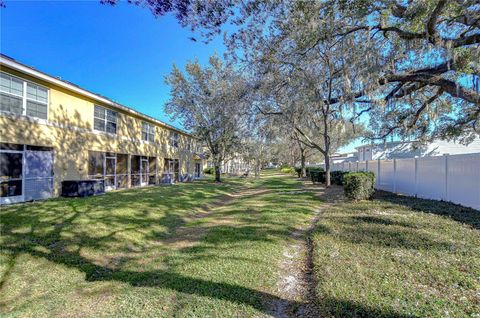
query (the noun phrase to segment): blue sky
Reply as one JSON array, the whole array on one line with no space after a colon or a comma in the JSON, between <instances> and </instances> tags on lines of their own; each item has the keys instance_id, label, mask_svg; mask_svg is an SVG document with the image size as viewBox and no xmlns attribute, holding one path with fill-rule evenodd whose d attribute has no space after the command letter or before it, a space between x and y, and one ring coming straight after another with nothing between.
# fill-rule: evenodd
<instances>
[{"instance_id":1,"label":"blue sky","mask_svg":"<svg viewBox=\"0 0 480 318\"><path fill-rule=\"evenodd\" d=\"M218 36L208 44L188 39L193 35L188 28L182 28L172 16L156 18L146 9L123 3L116 6L102 5L96 0L91 1L6 1L6 8L0 10L0 51L18 61L54 76L59 76L86 89L100 94L178 127L164 112L163 105L169 98L169 88L164 82L164 76L170 72L174 63L182 69L188 60L198 58L201 64L208 62L208 57L216 52L221 55L225 50L222 37ZM348 151L360 143L357 142L341 150Z\"/></svg>"}]
</instances>

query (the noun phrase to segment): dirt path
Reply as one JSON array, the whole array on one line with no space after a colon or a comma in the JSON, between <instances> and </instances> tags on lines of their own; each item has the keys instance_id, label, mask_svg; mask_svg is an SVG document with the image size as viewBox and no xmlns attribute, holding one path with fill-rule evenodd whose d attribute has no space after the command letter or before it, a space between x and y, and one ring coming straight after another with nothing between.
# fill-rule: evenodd
<instances>
[{"instance_id":1,"label":"dirt path","mask_svg":"<svg viewBox=\"0 0 480 318\"><path fill-rule=\"evenodd\" d=\"M181 248L190 247L197 243L208 230L208 227L194 226L188 226L188 224L194 221L202 219L210 216L214 213L223 208L232 204L237 200L243 198L251 197L264 194L271 192L271 190L262 188L250 188L247 187L238 189L231 193L223 195L214 202L200 207L195 210L196 213L194 217L188 219L185 225L176 229L175 234L162 242L163 245L167 245L172 248ZM228 222L228 220L220 218L216 218L215 223Z\"/></svg>"},{"instance_id":2,"label":"dirt path","mask_svg":"<svg viewBox=\"0 0 480 318\"><path fill-rule=\"evenodd\" d=\"M321 185L314 185L310 182L304 180L302 188L305 191L314 192L324 203L316 210L308 227L302 229L298 229L291 234L291 240L285 248L283 253L284 259L279 265L280 277L277 287L280 298L274 303L272 316L278 318L305 317L318 317L318 310L316 306L316 297L315 293L316 281L313 270L313 257L314 253L313 246L309 238L323 211L329 207L332 203L343 200L343 188L335 186L327 189ZM291 304L298 304L302 304L293 308Z\"/></svg>"}]
</instances>

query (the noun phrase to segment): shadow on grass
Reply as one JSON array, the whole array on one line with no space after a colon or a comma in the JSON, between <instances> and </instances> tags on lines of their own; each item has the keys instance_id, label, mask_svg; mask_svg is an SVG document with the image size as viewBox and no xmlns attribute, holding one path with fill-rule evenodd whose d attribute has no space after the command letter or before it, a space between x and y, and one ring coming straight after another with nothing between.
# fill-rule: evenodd
<instances>
[{"instance_id":1,"label":"shadow on grass","mask_svg":"<svg viewBox=\"0 0 480 318\"><path fill-rule=\"evenodd\" d=\"M470 208L444 201L431 200L399 195L390 192L382 191L376 191L373 199L387 202L407 207L413 210L425 213L429 213L448 217L454 220L468 225L475 229L480 229L480 211Z\"/></svg>"},{"instance_id":2,"label":"shadow on grass","mask_svg":"<svg viewBox=\"0 0 480 318\"><path fill-rule=\"evenodd\" d=\"M417 316L402 314L389 310L382 310L374 308L370 308L351 301L338 299L334 298L327 298L325 299L321 299L318 305L319 305L322 315L318 316L310 316L313 317L320 317L324 316L329 317L356 318L412 318Z\"/></svg>"},{"instance_id":3,"label":"shadow on grass","mask_svg":"<svg viewBox=\"0 0 480 318\"><path fill-rule=\"evenodd\" d=\"M160 192L154 188L111 193L101 197L82 199L60 199L33 205L29 204L5 209L1 212L2 228L2 249L9 257L9 268L13 268L18 255L25 253L83 272L87 281L113 281L125 283L137 287L155 287L169 289L183 293L208 297L250 306L264 313L272 314L266 304L278 302L286 303L289 308L299 308L303 303L282 299L273 294L231 283L212 281L180 274L175 269L127 270L122 268L129 259L125 255L113 266L84 256L81 249L88 248L93 249L97 252L112 251L128 252L129 243L142 252L143 244L123 241L122 234L126 232L141 235L140 243L145 239L150 241L161 240L175 235L176 230L185 223L184 216L189 213L194 214L199 202L225 193L225 187L215 186L215 190L205 191L202 187L209 185L189 185L184 187L165 188ZM277 224L282 228L272 229L266 225L262 228L262 220L258 219L255 225L246 223L241 225L229 226L220 224L209 228L207 235L202 238L208 246L197 246L181 250L180 255L192 260L204 257L210 252L229 247L229 244L247 244L252 241L267 241L277 237L284 237L292 230L288 224ZM378 316L374 309L364 308L335 299L327 301L334 308L349 308L365 317ZM284 181L276 179L274 183L262 182L258 186L276 190L290 188L292 182L288 179ZM146 233L145 229L153 225L164 227L164 231L151 230ZM8 270L0 283L0 291L9 276ZM266 196L264 201L274 201L275 198ZM408 317L392 314L387 317ZM97 226L101 229L101 233L96 232ZM238 208L238 214L244 213ZM274 220L265 219L266 223Z\"/></svg>"},{"instance_id":4,"label":"shadow on grass","mask_svg":"<svg viewBox=\"0 0 480 318\"><path fill-rule=\"evenodd\" d=\"M148 254L149 250L144 248L150 243L174 236L177 229L185 223L184 217L189 213L194 215L199 201L212 196L218 199L223 193L216 190L209 194L192 185L187 188L167 189L160 192L154 189L133 190L111 193L104 196L82 199L64 199L52 200L36 204L28 204L7 208L1 212L2 228L2 253L8 256L9 268L13 268L17 257L24 253L75 269L84 273L86 281L115 281L129 284L135 287L156 287L174 290L182 293L204 296L250 306L266 313L270 312L266 304L278 301L289 302L289 306L298 307L300 303L286 301L272 294L228 282L216 282L182 274L175 271L175 267L164 269L126 270L124 264L130 260L128 256L117 257L114 264L109 263L107 258L93 258L85 256L85 248L91 249L101 256L102 251L109 252L128 252L130 247L140 241L135 251ZM271 229L245 224L230 226L220 224L208 228L207 235L201 240L214 251L224 248L227 244L261 240L269 241L271 237L285 235L285 233ZM196 248L180 250L180 256L196 260L206 256ZM122 236L125 232L141 235L139 240L123 241ZM8 270L0 282L0 291L9 277ZM164 231L149 230L153 226L161 226ZM226 237L219 241L219 236ZM2 308L8 304L2 303Z\"/></svg>"}]
</instances>

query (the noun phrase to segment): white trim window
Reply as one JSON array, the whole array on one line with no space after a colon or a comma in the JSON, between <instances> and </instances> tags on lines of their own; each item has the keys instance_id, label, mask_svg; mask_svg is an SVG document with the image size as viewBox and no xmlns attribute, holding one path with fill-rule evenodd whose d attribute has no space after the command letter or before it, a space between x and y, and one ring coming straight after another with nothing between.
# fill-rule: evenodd
<instances>
[{"instance_id":1,"label":"white trim window","mask_svg":"<svg viewBox=\"0 0 480 318\"><path fill-rule=\"evenodd\" d=\"M178 148L179 135L178 132L172 131L170 133L170 146L177 148Z\"/></svg>"},{"instance_id":2,"label":"white trim window","mask_svg":"<svg viewBox=\"0 0 480 318\"><path fill-rule=\"evenodd\" d=\"M2 72L0 75L0 93L1 97L0 106L0 111L20 115L39 118L47 120L48 116L48 89L44 87L7 74Z\"/></svg>"},{"instance_id":3,"label":"white trim window","mask_svg":"<svg viewBox=\"0 0 480 318\"><path fill-rule=\"evenodd\" d=\"M143 122L142 120L142 140L152 142L156 141L155 140L155 126L146 122Z\"/></svg>"},{"instance_id":4,"label":"white trim window","mask_svg":"<svg viewBox=\"0 0 480 318\"><path fill-rule=\"evenodd\" d=\"M118 113L107 108L101 106L95 105L94 108L94 130L115 134L117 133L117 123Z\"/></svg>"}]
</instances>

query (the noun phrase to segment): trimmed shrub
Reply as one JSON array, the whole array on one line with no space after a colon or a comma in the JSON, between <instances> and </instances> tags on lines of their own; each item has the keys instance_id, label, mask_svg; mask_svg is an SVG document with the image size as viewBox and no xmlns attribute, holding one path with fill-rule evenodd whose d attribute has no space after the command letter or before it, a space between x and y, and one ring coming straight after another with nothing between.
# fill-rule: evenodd
<instances>
[{"instance_id":1,"label":"trimmed shrub","mask_svg":"<svg viewBox=\"0 0 480 318\"><path fill-rule=\"evenodd\" d=\"M344 189L345 195L349 198L353 200L366 200L371 198L374 192L375 177L374 173L370 172L352 172L344 175Z\"/></svg>"},{"instance_id":2,"label":"trimmed shrub","mask_svg":"<svg viewBox=\"0 0 480 318\"><path fill-rule=\"evenodd\" d=\"M214 174L215 172L215 168L213 167L209 167L211 168L205 168L204 170L204 174Z\"/></svg>"},{"instance_id":3,"label":"trimmed shrub","mask_svg":"<svg viewBox=\"0 0 480 318\"><path fill-rule=\"evenodd\" d=\"M313 172L322 172L325 170L321 167L307 167L306 170L307 177Z\"/></svg>"},{"instance_id":4,"label":"trimmed shrub","mask_svg":"<svg viewBox=\"0 0 480 318\"><path fill-rule=\"evenodd\" d=\"M343 185L344 183L344 176L349 172L339 171L332 171L330 172L331 184L339 185Z\"/></svg>"},{"instance_id":5,"label":"trimmed shrub","mask_svg":"<svg viewBox=\"0 0 480 318\"><path fill-rule=\"evenodd\" d=\"M319 182L320 183L325 183L326 177L326 172L324 171L311 171L310 173L310 177L313 183Z\"/></svg>"},{"instance_id":6,"label":"trimmed shrub","mask_svg":"<svg viewBox=\"0 0 480 318\"><path fill-rule=\"evenodd\" d=\"M306 177L310 177L311 179L311 173L316 172L323 172L324 170L323 168L319 167L306 167L305 169L306 173ZM301 176L301 167L295 167L295 171L300 179Z\"/></svg>"}]
</instances>

